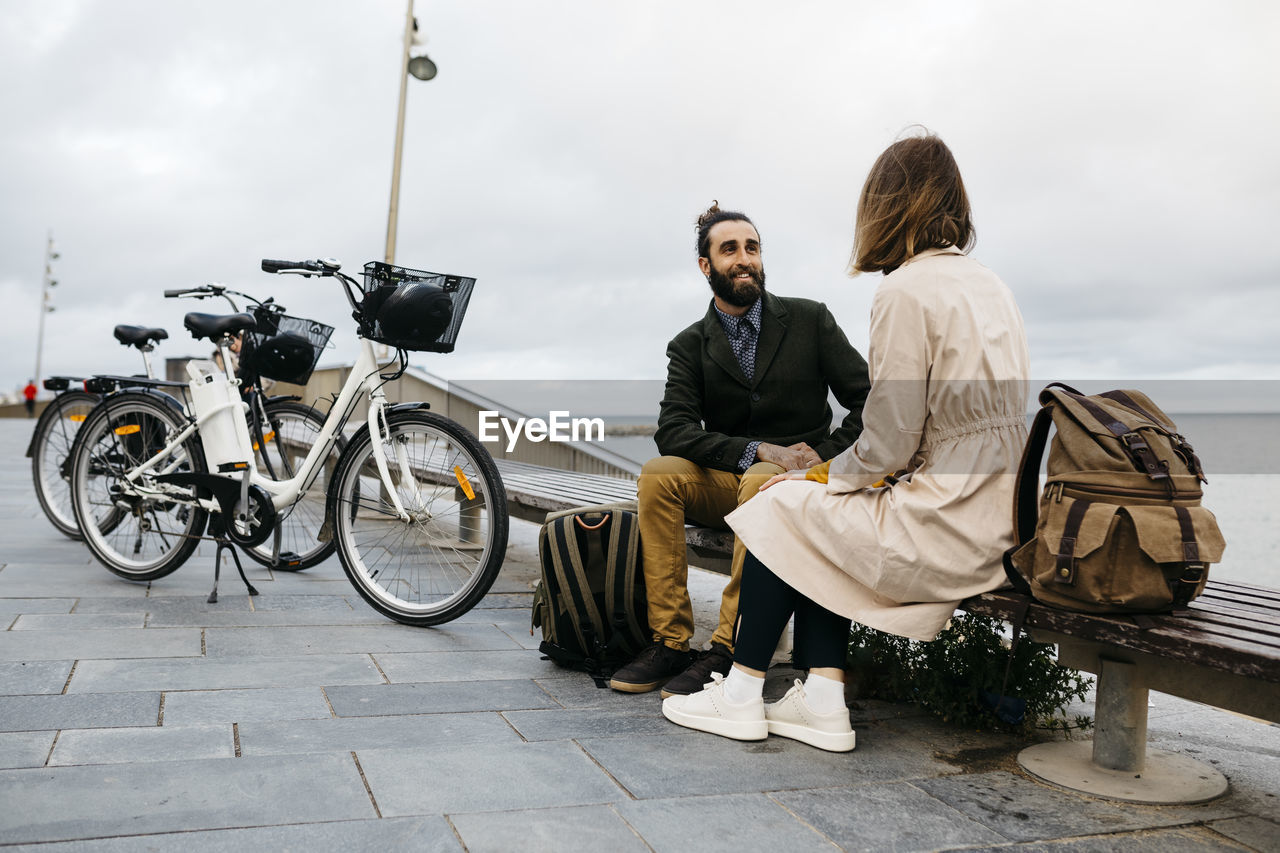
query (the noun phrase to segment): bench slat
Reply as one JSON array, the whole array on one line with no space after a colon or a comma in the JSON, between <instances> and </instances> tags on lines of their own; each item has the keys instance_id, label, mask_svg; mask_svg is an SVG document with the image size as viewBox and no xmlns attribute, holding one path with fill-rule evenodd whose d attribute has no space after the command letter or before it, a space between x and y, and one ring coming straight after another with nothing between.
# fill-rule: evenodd
<instances>
[{"instance_id":1,"label":"bench slat","mask_svg":"<svg viewBox=\"0 0 1280 853\"><path fill-rule=\"evenodd\" d=\"M1154 616L1157 627L1143 630L1130 620L1058 610L1033 604L1027 615L1026 626L1108 644L1123 648L1229 671L1275 683L1280 682L1280 652L1276 647L1242 641L1233 637L1191 627L1177 617ZM1007 592L994 592L970 599L962 605L968 611L1010 620L1018 607L1019 597Z\"/></svg>"}]
</instances>

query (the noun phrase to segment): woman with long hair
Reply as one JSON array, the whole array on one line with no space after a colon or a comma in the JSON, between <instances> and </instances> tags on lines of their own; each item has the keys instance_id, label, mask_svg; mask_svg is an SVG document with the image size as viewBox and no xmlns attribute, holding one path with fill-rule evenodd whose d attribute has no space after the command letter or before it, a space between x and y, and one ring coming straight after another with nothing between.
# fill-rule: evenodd
<instances>
[{"instance_id":1,"label":"woman with long hair","mask_svg":"<svg viewBox=\"0 0 1280 853\"><path fill-rule=\"evenodd\" d=\"M851 621L912 639L933 640L962 600L1003 585L1002 554L1013 540L1011 513L1015 477L1024 441L1029 359L1022 318L1011 292L994 273L967 255L975 239L968 198L954 156L938 136L926 133L895 141L875 162L859 196L851 274L884 272L872 305L869 359L872 386L864 408L864 430L854 445L824 465L779 474L726 519L749 550L743 570L733 668L698 693L664 700L663 715L681 725L741 740L759 740L772 732L836 752L854 748L854 737L844 699L844 667ZM810 673L775 704L763 704L764 674L780 635L793 613L795 666Z\"/></svg>"}]
</instances>

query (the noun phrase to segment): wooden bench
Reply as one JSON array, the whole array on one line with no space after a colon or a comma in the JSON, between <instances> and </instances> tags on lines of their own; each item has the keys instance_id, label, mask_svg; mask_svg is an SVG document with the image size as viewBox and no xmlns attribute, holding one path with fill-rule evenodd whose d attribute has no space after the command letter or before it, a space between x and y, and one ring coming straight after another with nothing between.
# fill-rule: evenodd
<instances>
[{"instance_id":1,"label":"wooden bench","mask_svg":"<svg viewBox=\"0 0 1280 853\"><path fill-rule=\"evenodd\" d=\"M520 462L498 461L498 467L506 490L509 514L541 525L548 513L588 505L632 501L636 499L636 481L626 479L564 471ZM689 525L686 529L686 543L691 564L728 575L734 535L730 531Z\"/></svg>"},{"instance_id":2,"label":"wooden bench","mask_svg":"<svg viewBox=\"0 0 1280 853\"><path fill-rule=\"evenodd\" d=\"M1151 617L1152 626L1143 628L1131 617L1109 617L1067 612L1032 603L1027 611L1025 626L1033 639L1058 645L1058 663L1097 675L1094 740L1045 743L1026 749L1018 756L1022 766L1035 776L1061 786L1109 798L1148 803L1198 802L1216 797L1226 791L1226 779L1213 768L1182 755L1147 749L1147 696L1150 689L1274 722L1280 722L1280 591L1213 580L1185 614ZM589 504L635 500L635 481L562 471L522 463L499 462L512 515L540 524L548 512ZM727 573L733 537L729 531L689 526L685 530L691 564ZM1018 612L1022 598L1007 591L997 591L963 601L961 610L1012 622Z\"/></svg>"}]
</instances>

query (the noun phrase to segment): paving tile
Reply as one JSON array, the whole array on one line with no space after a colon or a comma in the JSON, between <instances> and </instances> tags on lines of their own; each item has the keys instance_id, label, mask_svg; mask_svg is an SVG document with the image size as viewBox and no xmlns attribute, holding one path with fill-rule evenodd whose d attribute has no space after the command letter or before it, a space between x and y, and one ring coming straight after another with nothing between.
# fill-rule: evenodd
<instances>
[{"instance_id":1,"label":"paving tile","mask_svg":"<svg viewBox=\"0 0 1280 853\"><path fill-rule=\"evenodd\" d=\"M1208 825L1213 831L1233 840L1263 853L1280 853L1280 811L1276 811L1277 822L1254 816L1235 818L1213 822Z\"/></svg>"},{"instance_id":2,"label":"paving tile","mask_svg":"<svg viewBox=\"0 0 1280 853\"><path fill-rule=\"evenodd\" d=\"M219 601L214 604L207 603L208 591L201 595L164 598L146 598L128 599L116 597L87 597L80 600L75 609L76 614L142 614L148 616L148 624L156 617L172 614L184 615L205 613L242 612L252 615L253 609L248 595L233 595L220 593ZM172 627L165 624L155 627Z\"/></svg>"},{"instance_id":3,"label":"paving tile","mask_svg":"<svg viewBox=\"0 0 1280 853\"><path fill-rule=\"evenodd\" d=\"M592 760L572 743L563 742L531 744L517 743L483 743L457 747L360 751L358 755L366 778L384 816L544 808L616 802L627 797Z\"/></svg>"},{"instance_id":4,"label":"paving tile","mask_svg":"<svg viewBox=\"0 0 1280 853\"><path fill-rule=\"evenodd\" d=\"M185 853L241 853L245 851L342 851L346 853L384 853L396 850L411 850L423 853L459 853L462 849L449 823L441 816L341 821L110 838L12 847L5 848L6 853L136 853L140 850L163 851L181 850Z\"/></svg>"},{"instance_id":5,"label":"paving tile","mask_svg":"<svg viewBox=\"0 0 1280 853\"><path fill-rule=\"evenodd\" d=\"M144 628L145 615L141 613L133 614L25 614L16 619L10 630L59 631L75 631L91 629Z\"/></svg>"},{"instance_id":6,"label":"paving tile","mask_svg":"<svg viewBox=\"0 0 1280 853\"><path fill-rule=\"evenodd\" d=\"M625 711L574 710L508 711L503 715L526 740L535 741L604 737L624 737L672 734L672 724L662 716L660 705L654 701Z\"/></svg>"},{"instance_id":7,"label":"paving tile","mask_svg":"<svg viewBox=\"0 0 1280 853\"><path fill-rule=\"evenodd\" d=\"M68 688L68 693L82 693L147 690L197 690L227 688L283 687L323 684L364 684L383 683L383 679L368 655L317 655L280 658L215 659L91 660L80 662Z\"/></svg>"},{"instance_id":8,"label":"paving tile","mask_svg":"<svg viewBox=\"0 0 1280 853\"><path fill-rule=\"evenodd\" d=\"M541 641L541 632L530 633L530 612L513 609L473 609L449 624L482 623L495 626L522 648L537 649Z\"/></svg>"},{"instance_id":9,"label":"paving tile","mask_svg":"<svg viewBox=\"0 0 1280 853\"><path fill-rule=\"evenodd\" d=\"M469 853L506 853L517 850L523 853L596 853L607 850L611 853L643 853L650 849L609 806L581 806L576 807L450 815Z\"/></svg>"},{"instance_id":10,"label":"paving tile","mask_svg":"<svg viewBox=\"0 0 1280 853\"><path fill-rule=\"evenodd\" d=\"M525 709L556 708L558 704L531 680L500 680L495 681L418 683L363 686L342 686L326 688L325 692L334 711L340 717L378 716L404 714L431 714L447 712L498 711Z\"/></svg>"},{"instance_id":11,"label":"paving tile","mask_svg":"<svg viewBox=\"0 0 1280 853\"><path fill-rule=\"evenodd\" d=\"M1244 853L1245 849L1229 842L1205 829L1197 828L1179 828L1137 832L1110 834L1067 840L987 847L964 847L965 853L1000 853L1013 850L1019 853L1114 853L1119 850L1128 853L1208 853L1212 851L1238 851Z\"/></svg>"},{"instance_id":12,"label":"paving tile","mask_svg":"<svg viewBox=\"0 0 1280 853\"><path fill-rule=\"evenodd\" d=\"M740 853L744 850L774 850L801 853L808 851L834 853L832 843L810 827L805 825L762 793L622 802L615 805L617 811L657 853L697 850L709 853Z\"/></svg>"},{"instance_id":13,"label":"paving tile","mask_svg":"<svg viewBox=\"0 0 1280 853\"><path fill-rule=\"evenodd\" d=\"M284 721L279 722L251 721L239 725L239 739L243 755L272 755L389 749L405 745L417 747L496 743L505 741L518 742L520 738L497 713L472 713L468 714L443 714Z\"/></svg>"},{"instance_id":14,"label":"paving tile","mask_svg":"<svg viewBox=\"0 0 1280 853\"><path fill-rule=\"evenodd\" d=\"M188 725L219 722L242 722L264 720L291 720L328 718L332 716L321 687L307 687L173 691L164 693L164 725Z\"/></svg>"},{"instance_id":15,"label":"paving tile","mask_svg":"<svg viewBox=\"0 0 1280 853\"><path fill-rule=\"evenodd\" d=\"M73 560L51 559L49 555L41 555L20 563L15 557L0 573L0 596L7 598L39 597L46 596L66 597L70 591L77 597L113 597L142 600L146 598L149 585L144 582L132 582L111 574L91 557L81 544L75 544L76 553Z\"/></svg>"},{"instance_id":16,"label":"paving tile","mask_svg":"<svg viewBox=\"0 0 1280 853\"><path fill-rule=\"evenodd\" d=\"M43 695L0 697L0 731L35 731L71 728L85 728L157 725L161 694L157 692L120 693L81 695Z\"/></svg>"},{"instance_id":17,"label":"paving tile","mask_svg":"<svg viewBox=\"0 0 1280 853\"><path fill-rule=\"evenodd\" d=\"M326 653L398 653L517 649L517 645L502 632L492 626L479 624L447 625L435 628L416 628L387 622L377 626L328 626L237 628L211 628L206 633L206 654L210 657L267 655L273 656L309 654L322 651Z\"/></svg>"},{"instance_id":18,"label":"paving tile","mask_svg":"<svg viewBox=\"0 0 1280 853\"><path fill-rule=\"evenodd\" d=\"M1266 745L1262 738L1256 748L1251 748L1246 744L1233 744L1222 745L1204 741L1198 742L1189 737L1173 738L1166 735L1157 735L1149 740L1149 748L1159 748L1192 758L1207 764L1225 775L1231 785L1226 795L1211 804L1239 814L1251 813L1267 817L1280 816L1280 753Z\"/></svg>"},{"instance_id":19,"label":"paving tile","mask_svg":"<svg viewBox=\"0 0 1280 853\"><path fill-rule=\"evenodd\" d=\"M60 693L65 685L74 661L67 660L50 660L42 661L0 662L0 695L47 694Z\"/></svg>"},{"instance_id":20,"label":"paving tile","mask_svg":"<svg viewBox=\"0 0 1280 853\"><path fill-rule=\"evenodd\" d=\"M96 629L73 631L12 631L0 632L0 660L33 660L138 658L196 656L201 655L201 642L200 631L192 629Z\"/></svg>"},{"instance_id":21,"label":"paving tile","mask_svg":"<svg viewBox=\"0 0 1280 853\"><path fill-rule=\"evenodd\" d=\"M75 598L6 598L0 598L0 621L8 622L10 617L26 614L49 613L69 613L76 602Z\"/></svg>"},{"instance_id":22,"label":"paving tile","mask_svg":"<svg viewBox=\"0 0 1280 853\"><path fill-rule=\"evenodd\" d=\"M1003 771L919 780L912 784L975 821L1011 840L1032 841L1165 827L1238 815L1235 810L1216 803L1188 806L1146 806L1096 799L1055 788Z\"/></svg>"},{"instance_id":23,"label":"paving tile","mask_svg":"<svg viewBox=\"0 0 1280 853\"><path fill-rule=\"evenodd\" d=\"M1006 840L995 832L959 814L949 806L931 797L909 783L893 783L820 790L779 792L769 795L807 824L814 827L846 851L869 851L892 850L898 853L935 850L955 846L1002 843Z\"/></svg>"},{"instance_id":24,"label":"paving tile","mask_svg":"<svg viewBox=\"0 0 1280 853\"><path fill-rule=\"evenodd\" d=\"M0 771L0 799L7 807L0 810L0 836L8 843L65 840L111 836L375 817L374 810L350 755L311 755L146 763L135 765L97 765Z\"/></svg>"},{"instance_id":25,"label":"paving tile","mask_svg":"<svg viewBox=\"0 0 1280 853\"><path fill-rule=\"evenodd\" d=\"M149 627L174 627L193 626L217 628L249 627L260 628L265 627L363 625L387 625L387 618L365 607L358 611L346 606L341 608L332 607L277 609L268 609L204 612L172 612L150 615L147 623ZM335 596L314 596L317 600L325 601L332 600Z\"/></svg>"},{"instance_id":26,"label":"paving tile","mask_svg":"<svg viewBox=\"0 0 1280 853\"><path fill-rule=\"evenodd\" d=\"M536 652L516 649L505 651L476 651L441 653L434 652L375 655L377 662L392 683L447 681L492 680L541 678L555 673L559 669Z\"/></svg>"},{"instance_id":27,"label":"paving tile","mask_svg":"<svg viewBox=\"0 0 1280 853\"><path fill-rule=\"evenodd\" d=\"M29 732L0 732L0 769L7 769L43 766L53 744L56 732L52 731L33 731Z\"/></svg>"},{"instance_id":28,"label":"paving tile","mask_svg":"<svg viewBox=\"0 0 1280 853\"><path fill-rule=\"evenodd\" d=\"M631 793L641 799L689 795L739 793L808 788L845 786L859 783L891 781L935 775L950 770L947 765L897 745L893 739L864 738L860 731L857 750L841 754L825 752L795 741L777 737L758 742L741 742L671 726L672 734L661 736L581 739L580 744ZM697 773L690 772L690 755L696 755Z\"/></svg>"},{"instance_id":29,"label":"paving tile","mask_svg":"<svg viewBox=\"0 0 1280 853\"><path fill-rule=\"evenodd\" d=\"M475 607L479 610L523 610L527 612L531 609L533 598L531 593L501 593L486 595Z\"/></svg>"},{"instance_id":30,"label":"paving tile","mask_svg":"<svg viewBox=\"0 0 1280 853\"><path fill-rule=\"evenodd\" d=\"M231 758L236 756L231 724L217 725L172 726L96 729L75 729L61 731L48 764L54 766L163 761L214 758Z\"/></svg>"},{"instance_id":31,"label":"paving tile","mask_svg":"<svg viewBox=\"0 0 1280 853\"><path fill-rule=\"evenodd\" d=\"M638 707L656 706L660 709L661 700L657 692L646 694L630 694L612 690L607 687L598 687L589 676L581 672L575 672L556 667L546 676L536 678L537 683L558 702L567 708L583 709L590 708L630 711Z\"/></svg>"}]
</instances>

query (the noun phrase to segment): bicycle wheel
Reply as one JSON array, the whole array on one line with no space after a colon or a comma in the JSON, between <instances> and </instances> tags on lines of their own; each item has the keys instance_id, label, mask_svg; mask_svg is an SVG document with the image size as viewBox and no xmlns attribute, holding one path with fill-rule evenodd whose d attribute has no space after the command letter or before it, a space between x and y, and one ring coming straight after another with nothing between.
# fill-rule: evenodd
<instances>
[{"instance_id":1,"label":"bicycle wheel","mask_svg":"<svg viewBox=\"0 0 1280 853\"><path fill-rule=\"evenodd\" d=\"M71 505L70 470L70 454L72 445L80 426L100 398L87 392L73 390L60 394L46 408L36 426L30 449L33 481L38 501L47 518L64 535L77 540L81 538Z\"/></svg>"},{"instance_id":2,"label":"bicycle wheel","mask_svg":"<svg viewBox=\"0 0 1280 853\"><path fill-rule=\"evenodd\" d=\"M262 544L245 550L252 559L271 568L287 571L300 571L314 566L331 556L336 547L332 540L320 541L320 533L325 521L326 503L331 471L346 440L339 439L312 486L300 495L292 507L282 510L276 526L281 532L279 562L273 562L274 535ZM261 438L253 436L257 467L260 474L284 481L294 476L314 444L326 420L314 408L296 402L278 401L265 403L266 421L263 425Z\"/></svg>"},{"instance_id":3,"label":"bicycle wheel","mask_svg":"<svg viewBox=\"0 0 1280 853\"><path fill-rule=\"evenodd\" d=\"M125 474L145 460L153 458L185 424L181 413L157 394L142 392L123 392L104 399L87 415L72 450L71 498L76 521L89 550L109 571L131 580L153 580L175 571L194 551L207 521L207 512L194 503L194 489L156 483L155 476L163 473L203 471L203 456L197 439L189 438L149 472L138 477L137 488L125 479Z\"/></svg>"},{"instance_id":4,"label":"bicycle wheel","mask_svg":"<svg viewBox=\"0 0 1280 853\"><path fill-rule=\"evenodd\" d=\"M447 418L421 410L388 414L390 439L382 445L396 493L411 518L406 522L397 517L377 468L372 446L382 438L370 435L366 427L356 434L339 459L330 506L334 537L345 573L365 600L382 614L405 624L425 626L448 622L474 607L492 586L504 559L509 526L504 489L492 457L468 431Z\"/></svg>"}]
</instances>

